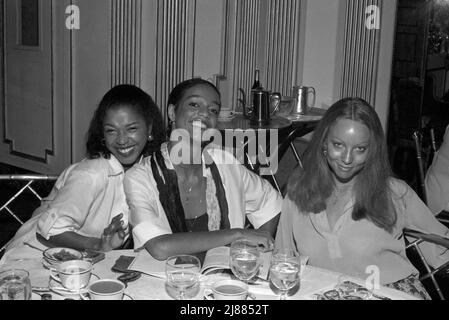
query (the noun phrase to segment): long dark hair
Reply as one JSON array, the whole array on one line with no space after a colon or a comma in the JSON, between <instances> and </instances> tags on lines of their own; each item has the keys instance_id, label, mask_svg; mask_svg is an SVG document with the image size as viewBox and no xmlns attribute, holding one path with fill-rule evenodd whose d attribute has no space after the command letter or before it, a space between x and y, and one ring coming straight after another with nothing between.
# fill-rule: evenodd
<instances>
[{"instance_id":1,"label":"long dark hair","mask_svg":"<svg viewBox=\"0 0 449 320\"><path fill-rule=\"evenodd\" d=\"M103 127L106 114L109 110L120 107L126 107L130 108L143 117L148 127L152 126L153 141L148 141L141 154L147 157L154 151L159 149L160 145L165 139L165 131L160 110L151 97L141 89L133 85L124 84L115 86L106 93L99 104L90 123L86 141L86 154L89 159L93 159L101 157L108 159L110 158L110 152L106 147L103 141L104 139Z\"/></svg>"},{"instance_id":2,"label":"long dark hair","mask_svg":"<svg viewBox=\"0 0 449 320\"><path fill-rule=\"evenodd\" d=\"M354 220L368 219L378 226L391 233L397 221L397 216L391 198L389 179L392 175L384 133L379 119L374 109L365 100L358 98L345 98L337 102L330 107L317 126L315 130L311 141L304 153L303 160L303 168L297 168L289 180L287 188L288 197L295 202L302 213L318 213L326 209L326 201L331 195L335 187L335 182L323 151L329 130L339 119L350 119L364 124L370 130L370 139L367 159L363 169L358 173L353 190L355 197L355 203L352 214Z\"/></svg>"}]
</instances>

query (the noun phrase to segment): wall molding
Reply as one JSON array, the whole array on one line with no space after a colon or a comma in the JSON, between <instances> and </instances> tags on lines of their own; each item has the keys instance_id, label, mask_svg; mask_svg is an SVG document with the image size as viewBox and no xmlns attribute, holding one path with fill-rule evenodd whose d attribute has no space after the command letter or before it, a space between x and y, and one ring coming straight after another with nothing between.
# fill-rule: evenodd
<instances>
[{"instance_id":1,"label":"wall molding","mask_svg":"<svg viewBox=\"0 0 449 320\"><path fill-rule=\"evenodd\" d=\"M164 119L167 120L165 103L167 102L169 93L178 83L193 76L193 67L195 35L196 4L196 0L157 0L157 45L155 95L155 99L161 109Z\"/></svg>"},{"instance_id":2,"label":"wall molding","mask_svg":"<svg viewBox=\"0 0 449 320\"><path fill-rule=\"evenodd\" d=\"M348 0L346 7L343 52L342 61L340 97L359 97L364 99L369 103L374 106L376 102L377 78L381 30L368 29L365 24L366 15L365 11L368 6L375 5L382 11L382 0Z\"/></svg>"},{"instance_id":3,"label":"wall molding","mask_svg":"<svg viewBox=\"0 0 449 320\"><path fill-rule=\"evenodd\" d=\"M141 80L140 76L141 60L141 42L142 20L142 0L113 0L111 14L111 85L114 86L120 84L133 84L140 87Z\"/></svg>"},{"instance_id":4,"label":"wall molding","mask_svg":"<svg viewBox=\"0 0 449 320\"><path fill-rule=\"evenodd\" d=\"M261 83L268 90L279 92L284 95L290 95L292 87L297 81L298 74L301 36L300 36L301 0L285 0L281 1L273 0L249 0L245 1L233 0L226 0L224 35L223 40L224 55L222 59L223 73L217 78L223 95L224 104L232 106L236 109L240 109L244 99L242 92L246 93L244 103L249 104L251 88L254 78L255 69L261 70Z\"/></svg>"},{"instance_id":5,"label":"wall molding","mask_svg":"<svg viewBox=\"0 0 449 320\"><path fill-rule=\"evenodd\" d=\"M1 89L2 125L3 143L8 144L9 154L21 158L45 164L49 164L49 156L55 156L54 125L54 110L55 106L54 99L54 79L53 75L54 69L54 58L53 54L54 48L54 19L53 21L54 0L46 0L50 2L49 6L51 10L51 20L50 25L51 30L50 34L51 54L50 60L51 68L51 79L52 83L51 88L51 122L51 149L44 148L43 152L44 156L42 157L19 151L15 149L15 139L12 137L8 137L8 130L7 115L8 105L6 99L6 71L5 67L6 59L6 32L5 28L6 22L6 2L1 0L1 6L3 22L1 29L1 41L2 45L1 52ZM21 50L39 53L43 48L43 41L44 41L42 28L43 18L43 14L42 1L39 1L38 13L39 15L39 46L36 48L30 48L22 46L18 43L13 47L17 50ZM16 2L16 10L19 10L19 6L21 2ZM20 12L16 12L17 16ZM18 24L15 28L19 28Z\"/></svg>"},{"instance_id":6,"label":"wall molding","mask_svg":"<svg viewBox=\"0 0 449 320\"><path fill-rule=\"evenodd\" d=\"M265 47L266 51L265 55L267 74L266 84L268 88L279 92L283 95L291 95L292 86L297 84L297 71L299 63L297 59L299 51L299 45L300 39L299 34L301 1L297 0L285 0L281 1L275 0L269 0L268 15L268 26L266 43Z\"/></svg>"}]
</instances>

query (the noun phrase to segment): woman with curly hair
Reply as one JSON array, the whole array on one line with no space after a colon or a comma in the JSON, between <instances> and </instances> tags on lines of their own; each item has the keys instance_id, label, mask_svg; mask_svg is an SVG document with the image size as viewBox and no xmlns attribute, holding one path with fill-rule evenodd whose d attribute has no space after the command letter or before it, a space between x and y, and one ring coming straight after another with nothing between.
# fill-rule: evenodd
<instances>
[{"instance_id":1,"label":"woman with curly hair","mask_svg":"<svg viewBox=\"0 0 449 320\"><path fill-rule=\"evenodd\" d=\"M91 121L87 136L86 150L87 158L65 169L56 182L50 194L33 214L32 218L20 228L15 237L8 247L5 256L15 247L17 252L25 241L44 248L54 246L69 247L81 250L90 249L100 251L107 251L121 247L129 237L128 218L129 211L123 188L123 181L126 170L146 156L158 149L165 136L161 113L151 97L138 87L131 85L118 85L109 90L102 99Z\"/></svg>"}]
</instances>

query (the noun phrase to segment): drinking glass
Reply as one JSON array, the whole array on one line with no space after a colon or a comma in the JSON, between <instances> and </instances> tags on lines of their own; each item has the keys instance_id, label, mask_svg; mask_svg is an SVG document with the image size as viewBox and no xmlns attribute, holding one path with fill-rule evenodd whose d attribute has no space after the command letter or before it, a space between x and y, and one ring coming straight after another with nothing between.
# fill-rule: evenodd
<instances>
[{"instance_id":1,"label":"drinking glass","mask_svg":"<svg viewBox=\"0 0 449 320\"><path fill-rule=\"evenodd\" d=\"M258 273L260 266L261 262L260 257L260 251L257 244L249 240L245 239L239 239L241 240L236 240L231 243L230 252L230 266L232 271L235 276L246 283L253 277Z\"/></svg>"},{"instance_id":2,"label":"drinking glass","mask_svg":"<svg viewBox=\"0 0 449 320\"><path fill-rule=\"evenodd\" d=\"M199 259L197 257L190 255L177 255L171 257L167 259L166 264L166 272L167 282L168 286L172 288L177 294L176 298L179 300L186 300L186 292L195 290L199 285L200 263Z\"/></svg>"},{"instance_id":3,"label":"drinking glass","mask_svg":"<svg viewBox=\"0 0 449 320\"><path fill-rule=\"evenodd\" d=\"M10 269L12 270L7 270L0 273L0 300L30 300L32 292L31 288L31 284L28 271L20 269Z\"/></svg>"},{"instance_id":4,"label":"drinking glass","mask_svg":"<svg viewBox=\"0 0 449 320\"><path fill-rule=\"evenodd\" d=\"M269 278L273 285L280 290L279 300L286 300L288 290L294 287L299 283L300 279L300 272L301 266L299 253L291 249L281 248L283 249L276 249L273 253L271 260Z\"/></svg>"}]
</instances>

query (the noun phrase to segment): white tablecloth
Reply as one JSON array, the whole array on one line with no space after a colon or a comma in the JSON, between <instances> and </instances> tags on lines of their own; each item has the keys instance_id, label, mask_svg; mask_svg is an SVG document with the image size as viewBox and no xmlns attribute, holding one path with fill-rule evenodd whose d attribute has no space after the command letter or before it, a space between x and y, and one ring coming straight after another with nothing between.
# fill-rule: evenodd
<instances>
[{"instance_id":1,"label":"white tablecloth","mask_svg":"<svg viewBox=\"0 0 449 320\"><path fill-rule=\"evenodd\" d=\"M24 248L20 251L2 258L0 262L0 271L15 268L29 270L32 286L37 287L48 287L50 279L50 271L43 266L42 261L42 253L32 248ZM309 266L306 266L301 276L300 289L287 298L297 300L312 299L313 293L327 289L331 289L337 282L340 274L331 271ZM173 299L167 292L164 279L143 274L138 280L129 283L125 291L128 296L124 299L145 300L164 300ZM117 250L106 253L105 259L97 263L93 266L93 274L91 281L97 280L97 277L104 279L106 278L115 279L121 274L112 271L111 268L115 262L121 255L130 256L138 255L132 250ZM261 284L255 285L250 285L250 291L257 300L270 300L279 299L270 287L268 282L262 282ZM217 280L230 277L229 274L222 273L220 274L214 274L201 277L201 289L194 299L203 300L203 292L205 288L211 285ZM381 287L376 293L386 296L393 299L399 299L414 300L415 298L399 291ZM80 296L62 296L52 292L53 300L59 300L67 298L80 299ZM33 299L40 299L40 296L33 294Z\"/></svg>"}]
</instances>

